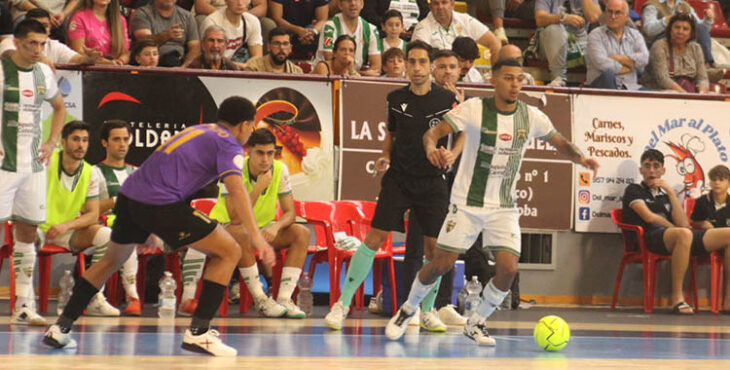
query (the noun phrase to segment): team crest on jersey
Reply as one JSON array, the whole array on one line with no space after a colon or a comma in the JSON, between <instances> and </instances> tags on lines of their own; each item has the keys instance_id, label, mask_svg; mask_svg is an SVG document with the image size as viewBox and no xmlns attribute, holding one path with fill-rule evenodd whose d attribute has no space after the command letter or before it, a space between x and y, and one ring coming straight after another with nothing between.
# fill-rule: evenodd
<instances>
[{"instance_id":1,"label":"team crest on jersey","mask_svg":"<svg viewBox=\"0 0 730 370\"><path fill-rule=\"evenodd\" d=\"M38 85L36 88L36 89L40 95L44 95L46 92L46 87L42 85Z\"/></svg>"},{"instance_id":2,"label":"team crest on jersey","mask_svg":"<svg viewBox=\"0 0 730 370\"><path fill-rule=\"evenodd\" d=\"M454 229L456 225L456 221L452 220L449 220L446 225L446 231L447 233L453 230Z\"/></svg>"},{"instance_id":3,"label":"team crest on jersey","mask_svg":"<svg viewBox=\"0 0 730 370\"><path fill-rule=\"evenodd\" d=\"M527 139L527 130L523 129L517 129L517 138L520 139Z\"/></svg>"},{"instance_id":4,"label":"team crest on jersey","mask_svg":"<svg viewBox=\"0 0 730 370\"><path fill-rule=\"evenodd\" d=\"M243 169L244 165L244 156L239 154L235 156L233 160L235 166L239 168L239 169Z\"/></svg>"}]
</instances>

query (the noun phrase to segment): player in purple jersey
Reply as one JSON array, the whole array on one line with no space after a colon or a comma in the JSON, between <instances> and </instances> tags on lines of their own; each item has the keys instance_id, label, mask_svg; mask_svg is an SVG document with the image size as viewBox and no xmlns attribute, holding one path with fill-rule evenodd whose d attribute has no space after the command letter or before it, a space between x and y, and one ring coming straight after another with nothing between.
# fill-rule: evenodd
<instances>
[{"instance_id":1,"label":"player in purple jersey","mask_svg":"<svg viewBox=\"0 0 730 370\"><path fill-rule=\"evenodd\" d=\"M222 299L228 282L241 256L241 247L226 230L204 214L190 207L187 198L213 180L220 179L229 190L229 201L241 219L250 236L250 241L258 250L265 264L274 265L274 250L261 236L255 220L248 195L244 188L242 173L244 162L242 146L248 139L254 127L255 106L248 100L237 96L225 99L218 108L218 123L192 126L174 136L158 148L124 183L118 196L114 211L117 216L113 227L110 244L104 258L89 269L74 287L73 295L56 323L49 328L42 341L53 348L74 347L76 343L69 334L73 323L81 314L93 296L112 273L120 269L138 243L143 243L151 233L156 234L174 249L189 246L206 254L209 258L198 305L189 328L185 333L182 347L187 350L219 356L236 356L237 350L222 343L217 331L209 329L211 321Z\"/></svg>"}]
</instances>

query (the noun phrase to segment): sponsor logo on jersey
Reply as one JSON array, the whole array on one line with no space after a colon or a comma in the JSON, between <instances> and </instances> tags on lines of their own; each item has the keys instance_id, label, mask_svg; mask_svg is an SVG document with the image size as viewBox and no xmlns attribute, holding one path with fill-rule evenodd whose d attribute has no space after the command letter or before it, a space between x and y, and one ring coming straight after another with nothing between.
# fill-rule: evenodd
<instances>
[{"instance_id":1,"label":"sponsor logo on jersey","mask_svg":"<svg viewBox=\"0 0 730 370\"><path fill-rule=\"evenodd\" d=\"M591 177L589 172L579 172L579 185L582 186L590 186L591 182Z\"/></svg>"},{"instance_id":2,"label":"sponsor logo on jersey","mask_svg":"<svg viewBox=\"0 0 730 370\"><path fill-rule=\"evenodd\" d=\"M22 90L22 95L26 97L33 97L34 94L32 90L28 89L24 89L26 90Z\"/></svg>"},{"instance_id":3,"label":"sponsor logo on jersey","mask_svg":"<svg viewBox=\"0 0 730 370\"><path fill-rule=\"evenodd\" d=\"M589 204L590 202L590 192L587 190L580 190L578 193L578 200L580 204Z\"/></svg>"},{"instance_id":4,"label":"sponsor logo on jersey","mask_svg":"<svg viewBox=\"0 0 730 370\"><path fill-rule=\"evenodd\" d=\"M404 112L406 111L408 105L407 103L403 103L399 106L401 107L401 111Z\"/></svg>"},{"instance_id":5,"label":"sponsor logo on jersey","mask_svg":"<svg viewBox=\"0 0 730 370\"><path fill-rule=\"evenodd\" d=\"M507 133L504 133L499 135L499 138L504 141L511 141L513 136Z\"/></svg>"},{"instance_id":6,"label":"sponsor logo on jersey","mask_svg":"<svg viewBox=\"0 0 730 370\"><path fill-rule=\"evenodd\" d=\"M579 220L584 221L589 221L590 219L590 208L588 207L580 207L578 212Z\"/></svg>"}]
</instances>

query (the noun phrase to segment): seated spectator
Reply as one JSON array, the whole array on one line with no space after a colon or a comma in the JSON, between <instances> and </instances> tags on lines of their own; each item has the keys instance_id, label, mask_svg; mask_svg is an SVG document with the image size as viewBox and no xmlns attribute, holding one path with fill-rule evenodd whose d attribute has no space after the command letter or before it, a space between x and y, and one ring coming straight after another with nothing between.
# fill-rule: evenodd
<instances>
[{"instance_id":1,"label":"seated spectator","mask_svg":"<svg viewBox=\"0 0 730 370\"><path fill-rule=\"evenodd\" d=\"M157 45L153 40L148 39L144 39L133 43L131 50L131 58L135 63L133 64L143 67L157 67L159 62L159 49Z\"/></svg>"},{"instance_id":2,"label":"seated spectator","mask_svg":"<svg viewBox=\"0 0 730 370\"><path fill-rule=\"evenodd\" d=\"M332 54L333 56L331 60L327 60L319 61L312 72L312 74L345 76L360 76L355 67L355 55L357 48L355 39L349 35L340 35L335 41L333 45Z\"/></svg>"},{"instance_id":3,"label":"seated spectator","mask_svg":"<svg viewBox=\"0 0 730 370\"><path fill-rule=\"evenodd\" d=\"M277 23L272 19L268 17L269 13L269 5L268 0L251 0L249 7L248 13L249 13L257 17L259 21L261 26L261 30L262 38L264 41L268 40L268 35L271 30L277 27Z\"/></svg>"},{"instance_id":4,"label":"seated spectator","mask_svg":"<svg viewBox=\"0 0 730 370\"><path fill-rule=\"evenodd\" d=\"M94 64L101 61L102 57L101 53L95 50L84 48L83 53L78 53L64 44L54 39L48 38L43 51L44 56L41 62L54 68L54 64L81 64L85 65ZM50 35L51 29L50 16L48 12L39 8L30 9L26 14L26 19L36 20L44 26L47 35ZM14 41L14 37L11 35L4 38L0 44L0 56L11 50L16 50Z\"/></svg>"},{"instance_id":5,"label":"seated spectator","mask_svg":"<svg viewBox=\"0 0 730 370\"><path fill-rule=\"evenodd\" d=\"M446 49L440 49L434 53L432 76L435 84L454 93L459 101L460 102L464 101L463 91L461 92L456 89L456 84L460 76L460 70L458 58L454 51Z\"/></svg>"},{"instance_id":6,"label":"seated spectator","mask_svg":"<svg viewBox=\"0 0 730 370\"><path fill-rule=\"evenodd\" d=\"M701 46L705 60L710 66L714 65L714 59L712 52L710 31L715 17L714 11L712 7L707 7L703 19L700 19L693 8L689 4L683 0L648 0L642 7L642 31L650 48L655 41L665 36L668 23L671 16L678 13L690 14L696 25L696 33L693 39Z\"/></svg>"},{"instance_id":7,"label":"seated spectator","mask_svg":"<svg viewBox=\"0 0 730 370\"><path fill-rule=\"evenodd\" d=\"M203 39L201 45L201 54L189 64L189 68L205 69L212 70L240 70L239 66L229 58L225 57L226 46L228 42L225 31L221 26L211 25L203 32Z\"/></svg>"},{"instance_id":8,"label":"seated spectator","mask_svg":"<svg viewBox=\"0 0 730 370\"><path fill-rule=\"evenodd\" d=\"M102 0L80 0L79 6L70 18L68 29L68 38L70 46L77 52L81 53L88 49L93 49L101 52L104 58L100 60L101 64L125 65L129 63L130 57L129 49L130 45L129 35L126 20L120 13L119 3Z\"/></svg>"},{"instance_id":9,"label":"seated spectator","mask_svg":"<svg viewBox=\"0 0 730 370\"><path fill-rule=\"evenodd\" d=\"M386 36L381 41L380 49L384 51L388 50L391 48L399 48L405 53L407 42L400 37L405 30L404 27L402 14L398 10L390 9L382 17L383 20L381 24L382 29Z\"/></svg>"},{"instance_id":10,"label":"seated spectator","mask_svg":"<svg viewBox=\"0 0 730 370\"><path fill-rule=\"evenodd\" d=\"M670 18L665 37L656 41L651 48L649 63L645 72L642 76L642 82L648 88L655 90L670 90L680 92L690 92L709 93L709 84L703 55L700 45L694 41L696 33L696 27L693 18L687 13L678 13Z\"/></svg>"},{"instance_id":11,"label":"seated spectator","mask_svg":"<svg viewBox=\"0 0 730 370\"><path fill-rule=\"evenodd\" d=\"M459 13L454 11L454 0L431 0L429 4L430 12L414 29L412 40L421 40L438 49L451 49L453 41L456 37L463 36L469 37L490 50L492 63L496 63L496 57L501 47L501 43L489 29L489 28L476 19L467 14Z\"/></svg>"},{"instance_id":12,"label":"seated spectator","mask_svg":"<svg viewBox=\"0 0 730 370\"><path fill-rule=\"evenodd\" d=\"M363 0L340 0L340 12L326 22L323 31L323 37L320 37L317 54L319 60L330 61L333 57L333 41L344 35L352 36L356 42L357 48L354 55L354 67L356 71L362 71L363 76L379 76L381 72L381 54L379 38L377 27L364 20L360 15L363 5Z\"/></svg>"},{"instance_id":13,"label":"seated spectator","mask_svg":"<svg viewBox=\"0 0 730 370\"><path fill-rule=\"evenodd\" d=\"M717 165L710 170L708 174L710 181L710 192L697 198L691 216L691 224L694 228L701 229L709 229L730 226L730 197L728 197L728 191L730 188L730 169L724 165ZM726 301L727 307L730 307L730 301Z\"/></svg>"},{"instance_id":14,"label":"seated spectator","mask_svg":"<svg viewBox=\"0 0 730 370\"><path fill-rule=\"evenodd\" d=\"M467 1L467 12L471 15L476 17L478 13L492 19L494 29L493 34L505 45L510 43L504 29L503 22L505 17L522 19L531 21L535 20L535 0L489 0L487 1Z\"/></svg>"},{"instance_id":15,"label":"seated spectator","mask_svg":"<svg viewBox=\"0 0 730 370\"><path fill-rule=\"evenodd\" d=\"M639 31L626 25L629 19L629 7L626 0L607 0L605 12L606 25L597 27L589 34L586 53L587 74L586 79L588 86L605 89L615 89L638 90L642 88L638 83L638 75L644 70L649 60L649 54L643 37Z\"/></svg>"},{"instance_id":16,"label":"seated spectator","mask_svg":"<svg viewBox=\"0 0 730 370\"><path fill-rule=\"evenodd\" d=\"M459 81L465 82L478 83L484 82L482 75L474 66L474 60L479 58L479 50L474 40L468 37L457 37L452 44L452 49L458 57L459 62L460 74Z\"/></svg>"},{"instance_id":17,"label":"seated spectator","mask_svg":"<svg viewBox=\"0 0 730 370\"><path fill-rule=\"evenodd\" d=\"M299 1L301 0L272 0L269 4L269 15L279 27L285 28L294 35L292 40L293 44L293 51L299 54L311 53L312 55L316 52L320 34L323 32L324 25L328 18L328 0Z\"/></svg>"},{"instance_id":18,"label":"seated spectator","mask_svg":"<svg viewBox=\"0 0 730 370\"><path fill-rule=\"evenodd\" d=\"M269 39L267 45L268 54L252 58L247 62L244 70L248 71L259 72L284 73L293 74L303 74L302 69L290 60L288 58L292 51L291 35L284 27L276 27L269 34Z\"/></svg>"},{"instance_id":19,"label":"seated spectator","mask_svg":"<svg viewBox=\"0 0 730 370\"><path fill-rule=\"evenodd\" d=\"M504 46L500 49L500 53L498 59L516 59L522 66L524 63L524 58L522 52L519 47L509 44ZM521 76L523 85L535 85L535 81L534 77L523 69Z\"/></svg>"},{"instance_id":20,"label":"seated spectator","mask_svg":"<svg viewBox=\"0 0 730 370\"><path fill-rule=\"evenodd\" d=\"M226 0L194 0L194 4L190 12L194 15L198 28L202 27L202 23L205 19L209 15L218 10L226 7Z\"/></svg>"},{"instance_id":21,"label":"seated spectator","mask_svg":"<svg viewBox=\"0 0 730 370\"><path fill-rule=\"evenodd\" d=\"M136 10L130 22L133 36L137 40L148 38L153 39L159 47L159 65L165 67L186 67L200 55L200 46L199 35L196 23L191 13L175 5L175 0L154 0L149 4L141 7Z\"/></svg>"},{"instance_id":22,"label":"seated spectator","mask_svg":"<svg viewBox=\"0 0 730 370\"><path fill-rule=\"evenodd\" d=\"M383 67L384 77L391 78L405 78L405 54L402 49L398 48L391 48L384 52L382 58L384 62Z\"/></svg>"},{"instance_id":23,"label":"seated spectator","mask_svg":"<svg viewBox=\"0 0 730 370\"><path fill-rule=\"evenodd\" d=\"M245 63L249 58L256 57L263 55L263 45L260 22L255 16L247 12L249 0L226 0L226 7L217 10L209 15L203 22L200 29L200 33L214 25L222 27L225 31L228 42L226 46L224 56L232 60L242 69L245 67Z\"/></svg>"},{"instance_id":24,"label":"seated spectator","mask_svg":"<svg viewBox=\"0 0 730 370\"><path fill-rule=\"evenodd\" d=\"M672 256L671 291L671 305L675 314L694 314L693 308L684 301L683 284L691 256L703 256L713 251L724 250L727 256L730 251L730 228L719 228L696 230L690 229L687 217L673 189L662 177L666 171L664 164L664 155L656 149L649 149L642 154L639 172L644 180L639 184L632 184L627 187L623 196L623 207L624 221L629 224L639 225L644 228L644 241L648 249L654 253ZM726 259L726 270L730 268ZM726 298L728 297L726 284ZM730 302L728 298L725 305Z\"/></svg>"},{"instance_id":25,"label":"seated spectator","mask_svg":"<svg viewBox=\"0 0 730 370\"><path fill-rule=\"evenodd\" d=\"M548 61L551 79L550 86L557 87L566 86L566 80L567 68L570 62L571 66L583 64L584 51L587 43L587 33L588 25L597 22L602 13L597 0L569 0L565 2L561 0L537 0L535 8L535 19L539 28L535 36L538 40L537 55L540 59Z\"/></svg>"},{"instance_id":26,"label":"seated spectator","mask_svg":"<svg viewBox=\"0 0 730 370\"><path fill-rule=\"evenodd\" d=\"M65 31L68 20L78 5L78 0L12 0L8 0L7 3L10 8L13 22L13 27L25 18L28 11L36 8L45 10L50 14L51 28L50 36L62 42L65 42L66 33Z\"/></svg>"},{"instance_id":27,"label":"seated spectator","mask_svg":"<svg viewBox=\"0 0 730 370\"><path fill-rule=\"evenodd\" d=\"M412 32L418 22L426 17L429 11L428 0L364 0L364 7L361 13L362 17L372 24L381 26L385 23L386 17L386 13L390 10L395 10L402 14L402 21L405 31L406 39L409 39ZM385 28L381 28L381 31L385 32Z\"/></svg>"}]
</instances>

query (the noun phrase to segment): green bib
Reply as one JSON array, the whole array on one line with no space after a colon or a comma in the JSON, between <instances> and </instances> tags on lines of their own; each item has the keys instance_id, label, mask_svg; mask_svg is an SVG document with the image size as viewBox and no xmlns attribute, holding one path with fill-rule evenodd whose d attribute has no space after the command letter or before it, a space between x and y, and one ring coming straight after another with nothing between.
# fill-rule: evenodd
<instances>
[{"instance_id":1,"label":"green bib","mask_svg":"<svg viewBox=\"0 0 730 370\"><path fill-rule=\"evenodd\" d=\"M278 191L281 179L282 168L282 164L279 160L274 160L273 165L273 173L271 183L257 199L253 207L253 211L259 228L263 228L275 220L276 215L278 195ZM219 190L218 201L210 213L210 217L222 223L230 223L230 218L226 206L226 199ZM248 167L249 157L246 157L243 170L243 178L246 189L249 193L253 190Z\"/></svg>"},{"instance_id":2,"label":"green bib","mask_svg":"<svg viewBox=\"0 0 730 370\"><path fill-rule=\"evenodd\" d=\"M92 168L86 161L82 161L81 168L81 174L73 191L69 191L62 186L59 176L60 156L61 151L58 150L53 153L48 171L47 180L46 223L39 227L46 232L52 226L73 220L77 217L83 206L86 201L86 197L91 176Z\"/></svg>"}]
</instances>

